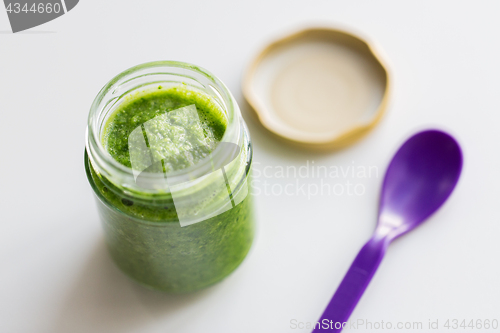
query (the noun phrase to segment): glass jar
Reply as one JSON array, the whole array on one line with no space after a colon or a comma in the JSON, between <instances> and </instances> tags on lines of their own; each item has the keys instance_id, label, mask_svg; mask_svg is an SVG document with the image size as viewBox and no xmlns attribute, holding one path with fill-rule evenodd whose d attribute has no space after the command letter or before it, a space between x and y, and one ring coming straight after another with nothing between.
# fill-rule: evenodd
<instances>
[{"instance_id":1,"label":"glass jar","mask_svg":"<svg viewBox=\"0 0 500 333\"><path fill-rule=\"evenodd\" d=\"M85 166L88 179L95 194L100 218L104 228L107 246L114 261L125 274L147 287L173 293L189 292L203 288L220 281L234 270L243 260L249 251L254 235L254 223L251 197L248 184L252 160L252 146L247 128L234 98L222 82L209 72L196 66L180 62L163 61L143 64L127 70L112 79L99 93L91 106L86 136ZM210 154L193 165L180 170L165 172L143 171L139 178L136 171L117 162L106 150L103 139L107 122L122 103L132 100L144 92L178 86L204 97L217 104L226 119L226 128L221 141Z\"/></svg>"}]
</instances>

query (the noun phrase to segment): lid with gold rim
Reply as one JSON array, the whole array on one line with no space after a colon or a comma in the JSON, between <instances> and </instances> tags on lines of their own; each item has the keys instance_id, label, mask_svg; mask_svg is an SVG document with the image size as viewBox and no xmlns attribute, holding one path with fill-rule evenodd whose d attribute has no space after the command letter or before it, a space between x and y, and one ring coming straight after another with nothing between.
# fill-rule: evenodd
<instances>
[{"instance_id":1,"label":"lid with gold rim","mask_svg":"<svg viewBox=\"0 0 500 333\"><path fill-rule=\"evenodd\" d=\"M377 124L388 104L389 82L389 73L382 59L366 41L347 32L329 28L309 28L287 36L268 45L251 63L244 78L243 93L263 126L280 137L299 145L314 148L332 149L345 147L360 138Z\"/></svg>"}]
</instances>

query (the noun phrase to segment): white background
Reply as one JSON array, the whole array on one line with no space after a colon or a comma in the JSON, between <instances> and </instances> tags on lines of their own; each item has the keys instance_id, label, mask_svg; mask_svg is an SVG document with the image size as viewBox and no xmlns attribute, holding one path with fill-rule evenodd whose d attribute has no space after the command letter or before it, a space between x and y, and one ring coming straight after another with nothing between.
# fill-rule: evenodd
<instances>
[{"instance_id":1,"label":"white background","mask_svg":"<svg viewBox=\"0 0 500 333\"><path fill-rule=\"evenodd\" d=\"M374 229L379 189L386 165L397 148L410 135L421 128L436 127L448 130L459 139L465 154L464 172L456 190L443 208L423 225L391 245L382 264L351 318L380 322L423 322L424 332L429 320L438 320L442 331L445 319L500 319L500 177L499 129L500 53L500 1L247 1L114 1L82 0L69 14L23 33L11 34L6 12L0 8L0 302L0 331L8 333L163 332L309 332L290 328L290 321L311 322L318 319L355 255ZM223 282L202 292L183 296L171 296L147 290L128 280L112 263L103 244L103 236L92 195L83 168L84 135L88 110L99 89L112 77L131 66L154 60L179 60L194 63L210 70L224 81L240 103L242 71L258 49L274 37L303 25L328 24L350 28L373 40L385 51L395 81L390 108L379 127L354 147L335 153L320 154L297 150L279 142L258 125L242 106L254 142L256 171L268 166L304 165L308 162L328 166L377 165L380 177L351 180L366 187L365 195L279 196L257 195L258 232L252 251L243 264ZM296 179L260 176L258 186L291 183ZM320 182L319 178L299 179L304 184ZM345 178L326 179L333 184L346 182Z\"/></svg>"}]
</instances>

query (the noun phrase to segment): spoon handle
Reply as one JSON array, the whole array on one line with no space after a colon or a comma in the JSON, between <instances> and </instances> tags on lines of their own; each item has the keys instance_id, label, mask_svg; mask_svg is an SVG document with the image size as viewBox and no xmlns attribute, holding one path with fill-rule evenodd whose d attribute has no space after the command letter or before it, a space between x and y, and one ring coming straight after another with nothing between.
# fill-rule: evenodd
<instances>
[{"instance_id":1,"label":"spoon handle","mask_svg":"<svg viewBox=\"0 0 500 333\"><path fill-rule=\"evenodd\" d=\"M342 281L327 307L315 327L313 333L328 332L340 332L347 321L373 276L379 265L385 253L388 243L387 239L374 236L365 244L358 254Z\"/></svg>"}]
</instances>

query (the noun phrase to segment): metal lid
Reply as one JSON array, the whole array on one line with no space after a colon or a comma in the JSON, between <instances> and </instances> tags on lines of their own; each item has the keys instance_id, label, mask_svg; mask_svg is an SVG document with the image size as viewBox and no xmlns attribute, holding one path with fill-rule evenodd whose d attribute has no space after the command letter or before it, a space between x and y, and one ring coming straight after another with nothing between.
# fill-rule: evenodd
<instances>
[{"instance_id":1,"label":"metal lid","mask_svg":"<svg viewBox=\"0 0 500 333\"><path fill-rule=\"evenodd\" d=\"M387 107L389 90L389 74L386 66L372 46L362 39L347 32L329 28L308 28L279 39L266 46L251 63L244 78L243 85L243 93L262 125L277 136L295 144L312 148L333 149L345 147L360 138L376 125Z\"/></svg>"}]
</instances>

